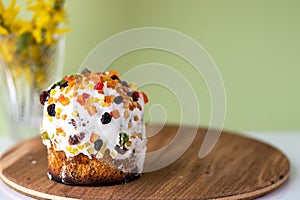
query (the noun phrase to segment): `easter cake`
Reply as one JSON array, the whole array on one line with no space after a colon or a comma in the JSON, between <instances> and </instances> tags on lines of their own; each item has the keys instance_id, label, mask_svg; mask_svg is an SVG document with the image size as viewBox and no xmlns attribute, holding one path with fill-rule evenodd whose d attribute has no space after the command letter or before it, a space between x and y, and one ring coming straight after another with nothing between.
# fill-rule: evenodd
<instances>
[{"instance_id":1,"label":"easter cake","mask_svg":"<svg viewBox=\"0 0 300 200\"><path fill-rule=\"evenodd\" d=\"M42 92L40 96L40 103L45 106L40 131L43 143L47 146L48 158L48 175L50 179L67 184L76 185L108 185L112 184L125 183L139 176L142 171L145 158L146 146L146 141L144 117L144 105L148 102L148 98L145 93L137 91L137 86L121 80L117 71L111 71L102 73L85 70L84 72L69 76L65 76L62 80L49 87L48 90Z\"/></svg>"}]
</instances>

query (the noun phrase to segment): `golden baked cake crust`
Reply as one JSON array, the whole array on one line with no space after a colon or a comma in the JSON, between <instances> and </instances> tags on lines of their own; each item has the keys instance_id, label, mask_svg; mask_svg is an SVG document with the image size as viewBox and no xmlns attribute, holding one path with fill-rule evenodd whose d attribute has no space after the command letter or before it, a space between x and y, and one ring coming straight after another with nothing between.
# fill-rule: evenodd
<instances>
[{"instance_id":1,"label":"golden baked cake crust","mask_svg":"<svg viewBox=\"0 0 300 200\"><path fill-rule=\"evenodd\" d=\"M109 152L105 153L105 156L101 159L96 158L94 157L91 159L84 155L80 154L74 157L67 158L63 151L56 151L51 148L48 151L48 170L50 178L55 181L60 182L67 184L74 185L107 185L127 183L127 182L139 177L140 175L139 173L131 172L124 172L116 168L119 163L115 161L109 156ZM129 164L131 160L118 161Z\"/></svg>"}]
</instances>

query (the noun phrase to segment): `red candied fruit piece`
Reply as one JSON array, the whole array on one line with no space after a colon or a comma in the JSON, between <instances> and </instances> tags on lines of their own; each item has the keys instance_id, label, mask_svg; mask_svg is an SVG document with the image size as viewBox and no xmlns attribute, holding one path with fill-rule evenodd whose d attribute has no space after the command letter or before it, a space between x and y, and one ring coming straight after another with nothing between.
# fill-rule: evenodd
<instances>
[{"instance_id":1,"label":"red candied fruit piece","mask_svg":"<svg viewBox=\"0 0 300 200\"><path fill-rule=\"evenodd\" d=\"M148 101L148 96L143 92L140 93L143 95L144 102L145 104L148 103L149 99Z\"/></svg>"},{"instance_id":2,"label":"red candied fruit piece","mask_svg":"<svg viewBox=\"0 0 300 200\"><path fill-rule=\"evenodd\" d=\"M69 79L69 77L68 76L64 76L63 80L64 79L66 81L70 80Z\"/></svg>"},{"instance_id":3,"label":"red candied fruit piece","mask_svg":"<svg viewBox=\"0 0 300 200\"><path fill-rule=\"evenodd\" d=\"M79 95L78 94L77 99L76 101L81 105L84 105L85 103L85 101L81 95Z\"/></svg>"},{"instance_id":4,"label":"red candied fruit piece","mask_svg":"<svg viewBox=\"0 0 300 200\"><path fill-rule=\"evenodd\" d=\"M89 98L90 95L86 93L83 93L82 96L85 101L87 98Z\"/></svg>"},{"instance_id":5,"label":"red candied fruit piece","mask_svg":"<svg viewBox=\"0 0 300 200\"><path fill-rule=\"evenodd\" d=\"M95 91L96 90L103 90L104 84L105 83L100 82L98 83L94 86Z\"/></svg>"}]
</instances>

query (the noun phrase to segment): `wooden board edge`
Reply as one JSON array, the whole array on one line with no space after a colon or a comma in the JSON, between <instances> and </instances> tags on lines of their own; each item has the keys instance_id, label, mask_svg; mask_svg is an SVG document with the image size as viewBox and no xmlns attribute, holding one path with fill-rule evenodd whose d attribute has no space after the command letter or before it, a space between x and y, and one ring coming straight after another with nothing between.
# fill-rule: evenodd
<instances>
[{"instance_id":1,"label":"wooden board edge","mask_svg":"<svg viewBox=\"0 0 300 200\"><path fill-rule=\"evenodd\" d=\"M2 170L0 172L0 178L7 186L16 191L27 196L35 198L44 199L50 199L67 200L77 200L79 199L63 197L54 195L52 195L44 193L29 189L25 187L19 185L15 183L8 179L3 175Z\"/></svg>"},{"instance_id":2,"label":"wooden board edge","mask_svg":"<svg viewBox=\"0 0 300 200\"><path fill-rule=\"evenodd\" d=\"M232 196L227 197L217 198L217 200L232 200L249 199L253 199L264 196L264 195L269 194L274 191L278 188L282 186L285 182L286 183L289 177L290 173L290 164L289 166L289 170L285 176L281 179L275 183L271 185L261 189L255 191L242 194L240 194Z\"/></svg>"}]
</instances>

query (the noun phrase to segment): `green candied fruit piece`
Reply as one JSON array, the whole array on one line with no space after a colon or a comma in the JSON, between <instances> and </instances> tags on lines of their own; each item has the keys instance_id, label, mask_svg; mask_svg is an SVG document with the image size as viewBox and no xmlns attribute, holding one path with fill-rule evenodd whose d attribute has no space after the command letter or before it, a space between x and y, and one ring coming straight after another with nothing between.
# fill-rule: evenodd
<instances>
[{"instance_id":1,"label":"green candied fruit piece","mask_svg":"<svg viewBox=\"0 0 300 200\"><path fill-rule=\"evenodd\" d=\"M50 138L47 132L45 131L41 133L41 136L43 140L45 140L50 139Z\"/></svg>"},{"instance_id":2,"label":"green candied fruit piece","mask_svg":"<svg viewBox=\"0 0 300 200\"><path fill-rule=\"evenodd\" d=\"M120 146L124 147L127 141L129 141L129 137L127 133L123 132L119 133L119 142Z\"/></svg>"}]
</instances>

